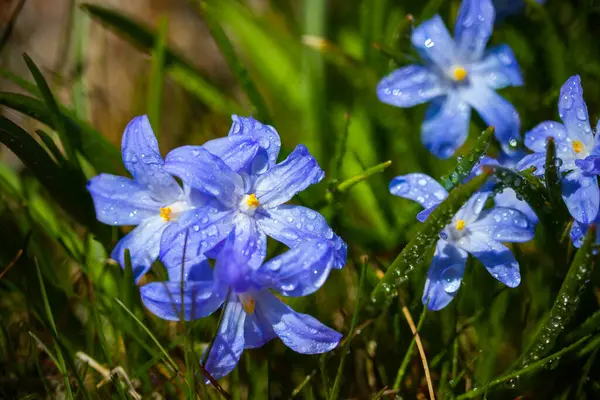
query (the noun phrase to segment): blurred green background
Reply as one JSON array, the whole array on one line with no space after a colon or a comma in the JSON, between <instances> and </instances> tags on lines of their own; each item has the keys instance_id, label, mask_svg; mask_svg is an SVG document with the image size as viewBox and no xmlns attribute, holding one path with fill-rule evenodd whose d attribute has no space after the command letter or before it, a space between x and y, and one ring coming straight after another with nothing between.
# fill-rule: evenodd
<instances>
[{"instance_id":1,"label":"blurred green background","mask_svg":"<svg viewBox=\"0 0 600 400\"><path fill-rule=\"evenodd\" d=\"M540 356L551 358L516 375L525 365L516 361L544 329L574 254L571 244L539 227L535 241L512 247L519 260L523 277L520 287L510 290L494 280L477 261L470 260L458 298L442 311L423 314L421 299L428 259L394 293L400 295L383 309L366 301L383 272L421 227L414 218L420 207L389 194L386 184L396 175L421 171L437 178L453 170L457 159L438 161L425 150L418 137L425 107L398 109L379 103L374 90L378 80L392 69L418 60L410 45L411 28L439 12L451 30L460 2L437 0L244 0L97 0L0 0L0 139L7 147L0 148L0 399L63 398L220 398L218 391L204 384L197 360L215 332L218 315L188 324L165 322L145 311L138 291L118 265L107 258L123 231L96 224L84 182L99 172L124 173L119 151L122 130L133 116L148 113L164 154L181 144L199 144L228 133L231 114L250 115L274 126L282 137L284 156L300 143L306 144L326 172L326 180L299 195L295 201L319 209L349 246L349 260L345 269L333 272L324 287L312 296L288 300L296 310L309 313L348 336L357 298L361 265L367 260L357 323L342 369L339 398L430 398L421 357L414 347L406 314L411 314L415 324L423 316L420 336L437 398L600 398L599 276L594 272L582 285ZM556 104L559 88L570 75L580 74L592 122L600 113L600 4L592 0L549 0L544 8L528 0L522 12L498 22L489 45L508 43L514 51L525 77L525 86L500 91L520 112L523 133L543 120L558 119ZM245 352L237 369L220 383L232 398L328 398L336 378L343 348L322 356L298 355L274 340L263 348ZM332 193L337 184L389 159L393 165L348 190ZM57 103L54 108L22 59L25 51L40 70ZM474 116L469 140L456 156L467 155L485 124ZM158 262L143 283L166 278ZM585 260L586 274L594 260ZM488 154L498 153L493 144Z\"/></svg>"}]
</instances>

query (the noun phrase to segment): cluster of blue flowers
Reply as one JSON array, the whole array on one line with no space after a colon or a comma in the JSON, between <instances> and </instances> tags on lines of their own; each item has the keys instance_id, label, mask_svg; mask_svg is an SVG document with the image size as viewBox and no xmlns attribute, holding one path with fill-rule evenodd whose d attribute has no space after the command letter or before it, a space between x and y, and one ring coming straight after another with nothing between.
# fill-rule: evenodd
<instances>
[{"instance_id":1,"label":"cluster of blue flowers","mask_svg":"<svg viewBox=\"0 0 600 400\"><path fill-rule=\"evenodd\" d=\"M577 247L581 245L585 231L590 223L599 222L600 191L597 176L600 172L600 144L591 129L579 77L573 76L562 87L559 100L559 114L564 124L551 121L544 122L525 134L524 145L534 153L528 154L518 148L520 133L520 119L513 106L494 92L506 86L521 86L523 81L515 56L509 46L501 45L486 51L486 44L492 32L495 19L495 9L492 0L463 0L455 26L455 40L452 39L440 17L436 16L417 27L412 34L412 42L423 59L423 65L409 65L394 71L380 81L376 91L381 101L399 107L409 107L428 101L432 103L426 112L421 134L424 145L438 158L448 158L459 149L467 138L471 108L475 109L486 123L495 127L496 137L503 151L498 160L487 157L482 158L470 176L478 175L485 165L523 170L535 166L535 175L544 178L547 138L554 138L560 163L563 199L574 221L570 236ZM454 298L462 281L468 253L477 258L496 279L510 287L520 284L519 266L509 248L501 242L524 242L532 239L538 218L528 205L519 199L511 188L494 195L491 181L469 200L440 234L428 275L422 300L432 310L442 309ZM389 187L392 194L418 202L424 209L416 218L423 223L433 210L448 194L436 180L424 174L410 174L394 178ZM515 11L520 5L514 2L502 12ZM493 196L493 207L485 209L486 201Z\"/></svg>"},{"instance_id":2,"label":"cluster of blue flowers","mask_svg":"<svg viewBox=\"0 0 600 400\"><path fill-rule=\"evenodd\" d=\"M284 161L277 163L281 140L274 128L249 118L234 117L229 135L198 146L185 146L172 150L163 161L147 117L136 117L125 129L122 144L123 161L134 179L102 174L90 180L88 188L94 199L98 220L110 225L138 225L116 245L111 256L123 266L125 249L129 249L136 283L159 258L168 270L169 281L148 283L140 288L143 302L150 311L166 320L189 320L206 317L224 305L224 315L205 367L216 379L225 376L235 367L244 349L259 347L277 336L292 350L307 354L324 353L338 345L341 335L307 315L296 313L274 295L273 291L283 296L305 296L321 288L331 270L345 266L347 247L317 211L287 203L297 193L324 178L324 173L305 146L299 145ZM575 221L570 236L578 247L588 224L600 221L600 191L596 177L600 172L600 143L592 131L578 75L571 78L563 85L559 100L559 114L564 124L548 120L526 133L524 143L532 155L520 148L520 117L513 106L496 93L497 89L524 84L517 61L510 47L503 45L485 51L497 15L492 0L464 0L460 6L453 40L439 15L422 23L413 31L412 42L424 61L422 65L407 65L382 78L376 89L381 101L401 108L431 101L421 129L422 143L437 157L449 158L466 142L472 108L493 127L502 152L497 159L483 157L471 172L471 177L480 174L484 165L521 170L535 166L535 174L543 178L547 138L555 138L562 179L563 199ZM519 286L521 279L518 263L507 244L531 241L538 218L511 188L497 193L491 180L468 200L439 235L421 300L432 310L442 309L455 297L460 287L469 253L480 261L493 277L509 287ZM388 188L392 194L418 202L424 209L416 218L423 223L448 194L442 185L427 175L416 173L395 177ZM268 236L286 245L290 250L265 262ZM520 2L504 2L518 8Z\"/></svg>"},{"instance_id":3,"label":"cluster of blue flowers","mask_svg":"<svg viewBox=\"0 0 600 400\"><path fill-rule=\"evenodd\" d=\"M135 280L139 281L158 257L166 265L169 281L153 282L141 287L141 297L147 308L159 317L169 320L191 320L208 316L224 305L224 315L204 368L215 378L221 378L234 369L244 349L260 347L277 336L292 350L306 354L322 353L337 347L342 335L309 316L295 312L274 295L271 289L283 296L303 296L313 293L323 285L331 269L339 269L345 265L347 247L318 212L302 206L286 204L294 195L322 179L325 175L305 146L299 145L282 163L277 163L281 141L275 129L250 118L233 117L233 124L227 137L210 141L201 146L185 146L172 150L163 161L147 116L133 118L126 128L122 140L123 162L134 179L105 174L94 177L88 184L100 222L112 225L137 225L113 250L112 255L123 267L125 250L129 249ZM288 251L266 262L267 235L288 246ZM209 259L215 259L213 268Z\"/></svg>"}]
</instances>

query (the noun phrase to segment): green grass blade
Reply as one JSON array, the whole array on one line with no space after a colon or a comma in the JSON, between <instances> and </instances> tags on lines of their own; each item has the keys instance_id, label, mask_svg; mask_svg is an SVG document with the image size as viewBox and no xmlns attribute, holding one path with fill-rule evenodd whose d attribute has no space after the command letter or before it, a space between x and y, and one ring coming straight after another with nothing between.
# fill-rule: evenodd
<instances>
[{"instance_id":1,"label":"green grass blade","mask_svg":"<svg viewBox=\"0 0 600 400\"><path fill-rule=\"evenodd\" d=\"M76 118L73 113L68 110L63 108L62 110L65 126L70 133L70 138L77 137L78 148L81 152L92 164L97 171L115 174L121 174L124 170L122 166L121 155L118 149L113 146L102 134L94 129L87 123ZM52 118L43 101L25 95L14 93L0 92L0 104L33 118L47 125L55 130L57 129Z\"/></svg>"},{"instance_id":2,"label":"green grass blade","mask_svg":"<svg viewBox=\"0 0 600 400\"><path fill-rule=\"evenodd\" d=\"M492 389L500 384L511 381L512 379L516 379L540 370L545 366L559 359L566 354L576 349L591 337L587 336L547 357L533 363L522 369L493 380L485 385L486 390ZM474 389L456 397L456 400L461 400L475 398L482 395L483 389L479 388Z\"/></svg>"},{"instance_id":3,"label":"green grass blade","mask_svg":"<svg viewBox=\"0 0 600 400\"><path fill-rule=\"evenodd\" d=\"M356 297L354 310L348 335L342 351L338 368L332 389L329 396L329 400L334 400L338 398L341 385L345 362L346 357L350 350L350 346L354 332L358 319L361 297L362 292L364 285L364 280L366 275L366 271L368 263L365 259L362 265Z\"/></svg>"},{"instance_id":4,"label":"green grass blade","mask_svg":"<svg viewBox=\"0 0 600 400\"><path fill-rule=\"evenodd\" d=\"M63 116L53 94L39 69L30 57L24 52L23 57L35 81L46 106L49 112L55 130L58 134L61 140L61 143L65 151L67 158L74 166L77 165L77 161L73 147L72 139L69 137L64 124Z\"/></svg>"},{"instance_id":5,"label":"green grass blade","mask_svg":"<svg viewBox=\"0 0 600 400\"><path fill-rule=\"evenodd\" d=\"M551 351L558 337L564 330L566 326L574 315L581 298L586 288L590 282L589 278L594 268L594 263L593 244L596 238L596 225L591 225L586 234L584 242L582 246L577 252L564 280L559 292L547 318L518 364L521 368L543 357Z\"/></svg>"},{"instance_id":6,"label":"green grass blade","mask_svg":"<svg viewBox=\"0 0 600 400\"><path fill-rule=\"evenodd\" d=\"M361 182L366 180L372 176L384 172L392 163L392 161L386 161L367 169L361 173L345 180L332 189L331 194L343 194L349 191L353 187L357 184Z\"/></svg>"},{"instance_id":7,"label":"green grass blade","mask_svg":"<svg viewBox=\"0 0 600 400\"><path fill-rule=\"evenodd\" d=\"M208 79L196 70L192 66L168 46L165 50L165 71L176 81L191 93L197 96L209 107L218 112L229 114L241 109L240 105L232 98L224 94L210 83ZM105 7L89 4L84 4L80 6L94 18L141 50L149 53L155 47L157 40L157 34L147 27L138 22L133 20L118 12Z\"/></svg>"},{"instance_id":8,"label":"green grass blade","mask_svg":"<svg viewBox=\"0 0 600 400\"><path fill-rule=\"evenodd\" d=\"M216 6L204 1L201 7L203 11L204 19L211 33L212 37L215 41L227 63L231 71L237 78L241 87L256 110L256 118L267 125L273 122L268 108L257 87L251 78L247 70L237 55L232 43L219 23L213 9Z\"/></svg>"},{"instance_id":9,"label":"green grass blade","mask_svg":"<svg viewBox=\"0 0 600 400\"><path fill-rule=\"evenodd\" d=\"M161 120L163 99L164 81L164 67L168 36L168 20L167 16L162 16L159 21L156 44L152 50L152 58L148 99L147 114L156 137L160 141L161 130L162 124Z\"/></svg>"},{"instance_id":10,"label":"green grass blade","mask_svg":"<svg viewBox=\"0 0 600 400\"><path fill-rule=\"evenodd\" d=\"M439 238L439 233L451 220L454 215L483 184L488 177L488 173L484 173L450 192L449 196L433 211L416 235L401 252L389 267L384 276L374 289L371 295L371 299L381 310L395 295L394 288L407 280L407 276L424 263L424 256L429 248L435 244Z\"/></svg>"},{"instance_id":11,"label":"green grass blade","mask_svg":"<svg viewBox=\"0 0 600 400\"><path fill-rule=\"evenodd\" d=\"M165 359L167 360L173 370L179 375L179 369L176 363L147 326L143 322L137 318L133 312L122 303L119 299L115 298L115 300L119 306L123 308L131 317L148 335L156 345L163 354Z\"/></svg>"},{"instance_id":12,"label":"green grass blade","mask_svg":"<svg viewBox=\"0 0 600 400\"><path fill-rule=\"evenodd\" d=\"M458 158L457 166L451 173L441 178L441 183L448 192L456 186L468 178L474 166L479 162L481 157L484 155L488 148L494 133L494 127L490 127L481 133L474 146L467 155Z\"/></svg>"},{"instance_id":13,"label":"green grass blade","mask_svg":"<svg viewBox=\"0 0 600 400\"><path fill-rule=\"evenodd\" d=\"M557 163L556 146L554 138L549 137L546 142L545 178L546 185L548 192L548 197L553 207L561 216L564 220L568 212L562 198L562 185L560 172Z\"/></svg>"},{"instance_id":14,"label":"green grass blade","mask_svg":"<svg viewBox=\"0 0 600 400\"><path fill-rule=\"evenodd\" d=\"M52 138L46 132L41 129L37 129L35 131L51 154L56 160L60 164L64 163L65 160L63 155Z\"/></svg>"}]
</instances>

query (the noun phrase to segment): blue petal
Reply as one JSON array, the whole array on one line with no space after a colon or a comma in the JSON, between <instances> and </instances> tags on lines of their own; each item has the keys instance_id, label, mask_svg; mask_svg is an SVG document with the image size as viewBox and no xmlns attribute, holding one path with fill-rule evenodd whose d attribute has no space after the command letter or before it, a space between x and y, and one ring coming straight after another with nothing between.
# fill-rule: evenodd
<instances>
[{"instance_id":1,"label":"blue petal","mask_svg":"<svg viewBox=\"0 0 600 400\"><path fill-rule=\"evenodd\" d=\"M598 186L597 176L585 176L581 170L575 170L564 176L562 184L563 198L568 209L571 215L576 220L585 224L595 220L598 213L600 202L600 190Z\"/></svg>"},{"instance_id":2,"label":"blue petal","mask_svg":"<svg viewBox=\"0 0 600 400\"><path fill-rule=\"evenodd\" d=\"M207 281L195 281L175 282L154 282L140 288L142 301L148 310L159 317L166 320L177 321L181 320L182 312L183 311L184 320L188 321L206 317L211 314L219 308L227 296L227 289L216 286L214 281L211 280Z\"/></svg>"},{"instance_id":3,"label":"blue petal","mask_svg":"<svg viewBox=\"0 0 600 400\"><path fill-rule=\"evenodd\" d=\"M465 251L444 240L439 240L436 245L436 249L429 269L422 299L423 305L428 304L428 309L435 311L442 309L448 305L456 295L460 286L463 277L468 255Z\"/></svg>"},{"instance_id":4,"label":"blue petal","mask_svg":"<svg viewBox=\"0 0 600 400\"><path fill-rule=\"evenodd\" d=\"M165 165L165 170L181 178L183 182L198 190L209 194L220 200L224 205L232 207L236 205L240 200L244 192L244 184L243 179L219 158L200 146L183 146L173 150L167 155Z\"/></svg>"},{"instance_id":5,"label":"blue petal","mask_svg":"<svg viewBox=\"0 0 600 400\"><path fill-rule=\"evenodd\" d=\"M521 73L518 63L511 48L507 45L500 45L489 50L481 62L473 64L470 69L470 73L478 77L484 81L486 85L493 89L500 89L509 86L522 86L524 82Z\"/></svg>"},{"instance_id":6,"label":"blue petal","mask_svg":"<svg viewBox=\"0 0 600 400\"><path fill-rule=\"evenodd\" d=\"M240 300L235 295L231 295L225 309L219 330L216 336L210 353L204 366L214 379L219 379L229 374L235 367L239 361L244 348L244 332L246 313Z\"/></svg>"},{"instance_id":7,"label":"blue petal","mask_svg":"<svg viewBox=\"0 0 600 400\"><path fill-rule=\"evenodd\" d=\"M230 287L236 292L246 292L254 286L252 272L260 266L266 256L266 237L258 227L254 219L246 216L239 215L235 222L235 227L229 235L215 263L215 279Z\"/></svg>"},{"instance_id":8,"label":"blue petal","mask_svg":"<svg viewBox=\"0 0 600 400\"><path fill-rule=\"evenodd\" d=\"M255 215L260 226L267 236L269 236L291 248L295 247L307 240L324 239L333 243L335 254L335 262L333 268L339 269L345 265L347 254L347 246L341 238L334 233L323 216L315 211L305 207L293 205L283 205L276 208L268 210L268 213L258 213Z\"/></svg>"},{"instance_id":9,"label":"blue petal","mask_svg":"<svg viewBox=\"0 0 600 400\"><path fill-rule=\"evenodd\" d=\"M281 144L280 138L277 132L272 126L263 124L251 117L246 118L235 115L232 115L232 119L233 123L228 134L230 137L238 135L246 136L246 135L258 141L261 147L266 154L268 162L268 167L276 166L278 155L280 150ZM255 165L253 169L256 170L257 166Z\"/></svg>"},{"instance_id":10,"label":"blue petal","mask_svg":"<svg viewBox=\"0 0 600 400\"><path fill-rule=\"evenodd\" d=\"M486 233L476 232L464 237L458 242L458 246L465 250L477 258L496 279L510 287L516 287L520 284L521 278L518 263L511 252L506 246L490 237Z\"/></svg>"},{"instance_id":11,"label":"blue petal","mask_svg":"<svg viewBox=\"0 0 600 400\"><path fill-rule=\"evenodd\" d=\"M570 233L571 240L572 240L574 247L579 248L583 245L585 235L588 225L574 220L572 226ZM598 232L596 242L599 240L598 235L600 234Z\"/></svg>"},{"instance_id":12,"label":"blue petal","mask_svg":"<svg viewBox=\"0 0 600 400\"><path fill-rule=\"evenodd\" d=\"M531 223L535 225L539 222L538 217L528 204L527 202L518 199L516 193L513 189L509 188L505 188L502 192L495 195L494 200L496 206L500 207L511 208L519 211L524 214Z\"/></svg>"},{"instance_id":13,"label":"blue petal","mask_svg":"<svg viewBox=\"0 0 600 400\"><path fill-rule=\"evenodd\" d=\"M440 183L426 174L418 173L412 173L402 176L398 176L391 181L389 185L389 190L391 194L418 202L423 207L427 209L437 205L449 195Z\"/></svg>"},{"instance_id":14,"label":"blue petal","mask_svg":"<svg viewBox=\"0 0 600 400\"><path fill-rule=\"evenodd\" d=\"M479 193L475 193L459 211L454 215L453 221L464 220L467 225L477 220L480 214L483 209L490 194L489 192L481 192Z\"/></svg>"},{"instance_id":15,"label":"blue petal","mask_svg":"<svg viewBox=\"0 0 600 400\"><path fill-rule=\"evenodd\" d=\"M331 242L319 240L307 241L268 261L257 270L255 279L264 287L272 289L285 296L304 296L312 293L319 289L325 282L334 263L335 251Z\"/></svg>"},{"instance_id":16,"label":"blue petal","mask_svg":"<svg viewBox=\"0 0 600 400\"><path fill-rule=\"evenodd\" d=\"M594 138L591 130L587 108L586 104L583 98L583 90L581 86L581 80L579 76L575 75L567 80L561 88L558 106L559 114L567 130L568 139L581 141L584 146L591 150L594 145Z\"/></svg>"},{"instance_id":17,"label":"blue petal","mask_svg":"<svg viewBox=\"0 0 600 400\"><path fill-rule=\"evenodd\" d=\"M324 173L317 162L304 145L298 145L294 151L283 161L270 169L256 180L254 187L254 191L263 208L268 208L275 207L288 201L297 193L318 182L323 179Z\"/></svg>"},{"instance_id":18,"label":"blue petal","mask_svg":"<svg viewBox=\"0 0 600 400\"><path fill-rule=\"evenodd\" d=\"M525 146L535 152L545 152L547 139L550 137L554 138L559 151L567 142L567 131L564 125L558 122L552 121L546 121L541 123L526 133L524 142Z\"/></svg>"},{"instance_id":19,"label":"blue petal","mask_svg":"<svg viewBox=\"0 0 600 400\"><path fill-rule=\"evenodd\" d=\"M149 270L152 264L157 258L159 253L162 233L169 224L164 222L160 217L153 217L144 221L128 234L119 241L111 254L111 258L116 259L123 268L125 266L124 257L125 249L129 249L130 253L133 271L133 277L136 282Z\"/></svg>"},{"instance_id":20,"label":"blue petal","mask_svg":"<svg viewBox=\"0 0 600 400\"><path fill-rule=\"evenodd\" d=\"M182 196L182 189L174 178L164 170L164 161L159 151L158 144L146 115L135 117L125 129L122 139L122 155L125 166L132 175L137 183L150 189L153 193L155 198L164 203L169 203Z\"/></svg>"},{"instance_id":21,"label":"blue petal","mask_svg":"<svg viewBox=\"0 0 600 400\"><path fill-rule=\"evenodd\" d=\"M169 268L167 266L168 280L172 282L191 281L207 281L213 279L213 270L206 257L202 256L192 262L184 262L183 266L179 265L175 267Z\"/></svg>"},{"instance_id":22,"label":"blue petal","mask_svg":"<svg viewBox=\"0 0 600 400\"><path fill-rule=\"evenodd\" d=\"M286 346L295 351L304 354L318 354L328 352L336 347L341 339L342 335L321 323L312 316L295 312L269 292L265 290L256 294L255 300L260 313L272 326L275 333L282 341Z\"/></svg>"},{"instance_id":23,"label":"blue petal","mask_svg":"<svg viewBox=\"0 0 600 400\"><path fill-rule=\"evenodd\" d=\"M425 21L414 29L411 39L413 45L424 59L428 62L432 62L444 71L457 64L457 53L455 44L439 14Z\"/></svg>"},{"instance_id":24,"label":"blue petal","mask_svg":"<svg viewBox=\"0 0 600 400\"><path fill-rule=\"evenodd\" d=\"M470 118L471 114L471 110L468 104L460 99L457 93L451 92L447 97L434 100L426 112L424 121L421 128L421 135L422 141L426 148L439 158L445 159L450 157L460 148L467 138Z\"/></svg>"},{"instance_id":25,"label":"blue petal","mask_svg":"<svg viewBox=\"0 0 600 400\"><path fill-rule=\"evenodd\" d=\"M234 171L239 172L247 169L256 157L260 147L259 143L250 136L243 136L231 136L215 139L207 142L202 146L211 153L219 158Z\"/></svg>"},{"instance_id":26,"label":"blue petal","mask_svg":"<svg viewBox=\"0 0 600 400\"><path fill-rule=\"evenodd\" d=\"M534 233L534 226L524 214L517 210L510 208L496 207L483 212L478 220L468 225L468 229L472 232L484 234L497 241L506 242L525 242L533 239Z\"/></svg>"},{"instance_id":27,"label":"blue petal","mask_svg":"<svg viewBox=\"0 0 600 400\"><path fill-rule=\"evenodd\" d=\"M101 222L111 225L136 225L145 219L159 215L160 209L165 205L153 199L152 192L128 178L106 174L101 174L88 181L87 188L91 195L94 203L97 219Z\"/></svg>"},{"instance_id":28,"label":"blue petal","mask_svg":"<svg viewBox=\"0 0 600 400\"><path fill-rule=\"evenodd\" d=\"M539 152L537 153L529 154L519 161L516 166L516 169L520 171L527 169L531 167L535 167L535 171L532 173L536 176L543 176L545 172L545 165L546 157L545 152Z\"/></svg>"},{"instance_id":29,"label":"blue petal","mask_svg":"<svg viewBox=\"0 0 600 400\"><path fill-rule=\"evenodd\" d=\"M587 175L596 175L600 174L600 155L591 155L583 159L575 159L575 165L580 169Z\"/></svg>"},{"instance_id":30,"label":"blue petal","mask_svg":"<svg viewBox=\"0 0 600 400\"><path fill-rule=\"evenodd\" d=\"M396 70L382 79L377 86L376 91L380 101L398 107L409 107L426 102L438 96L445 94L445 90L442 86L440 80L440 76L429 69L425 67L417 65L409 65Z\"/></svg>"},{"instance_id":31,"label":"blue petal","mask_svg":"<svg viewBox=\"0 0 600 400\"><path fill-rule=\"evenodd\" d=\"M495 136L500 143L504 152L509 153L514 152L516 144L520 137L520 119L518 114L512 104L507 101L486 85L484 81L477 77L471 78L472 84L467 88L461 90L461 97L477 111L486 124L495 127Z\"/></svg>"},{"instance_id":32,"label":"blue petal","mask_svg":"<svg viewBox=\"0 0 600 400\"><path fill-rule=\"evenodd\" d=\"M233 228L234 211L224 206L216 199L205 206L183 213L177 222L166 229L162 236L160 258L167 268L179 268L185 252L185 263L190 265L197 261L209 250L224 240L229 234Z\"/></svg>"},{"instance_id":33,"label":"blue petal","mask_svg":"<svg viewBox=\"0 0 600 400\"><path fill-rule=\"evenodd\" d=\"M261 347L269 341L277 337L277 336L273 330L272 325L259 313L255 312L246 316L244 332L245 336L245 349L257 348Z\"/></svg>"},{"instance_id":34,"label":"blue petal","mask_svg":"<svg viewBox=\"0 0 600 400\"><path fill-rule=\"evenodd\" d=\"M455 35L456 45L461 58L466 61L476 61L480 59L484 51L489 38L493 30L493 26L495 17L495 11L493 6L491 0L463 0L460 6L455 26Z\"/></svg>"},{"instance_id":35,"label":"blue petal","mask_svg":"<svg viewBox=\"0 0 600 400\"><path fill-rule=\"evenodd\" d=\"M420 222L425 222L429 216L435 209L439 204L437 204L429 208L423 210L417 214L416 219Z\"/></svg>"}]
</instances>

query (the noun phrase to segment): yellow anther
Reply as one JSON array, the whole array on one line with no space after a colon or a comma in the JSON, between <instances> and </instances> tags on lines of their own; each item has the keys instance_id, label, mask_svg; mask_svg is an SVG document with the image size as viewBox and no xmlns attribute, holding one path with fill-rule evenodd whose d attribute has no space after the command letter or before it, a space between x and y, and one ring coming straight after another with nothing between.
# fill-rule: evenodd
<instances>
[{"instance_id":1,"label":"yellow anther","mask_svg":"<svg viewBox=\"0 0 600 400\"><path fill-rule=\"evenodd\" d=\"M458 66L453 68L452 72L452 76L454 80L458 81L462 81L466 79L468 75L468 71L463 67L462 66Z\"/></svg>"},{"instance_id":2,"label":"yellow anther","mask_svg":"<svg viewBox=\"0 0 600 400\"><path fill-rule=\"evenodd\" d=\"M584 146L582 142L578 140L574 140L572 143L572 147L575 153L579 153L583 151Z\"/></svg>"},{"instance_id":3,"label":"yellow anther","mask_svg":"<svg viewBox=\"0 0 600 400\"><path fill-rule=\"evenodd\" d=\"M383 271L379 269L376 270L376 275L378 279L382 279L384 276L385 275Z\"/></svg>"},{"instance_id":4,"label":"yellow anther","mask_svg":"<svg viewBox=\"0 0 600 400\"><path fill-rule=\"evenodd\" d=\"M250 207L256 208L256 207L260 206L260 203L255 194L250 194L247 199L247 205Z\"/></svg>"},{"instance_id":5,"label":"yellow anther","mask_svg":"<svg viewBox=\"0 0 600 400\"><path fill-rule=\"evenodd\" d=\"M246 313L251 314L253 314L255 309L255 301L252 296L244 295L241 300L242 300L242 304L244 309Z\"/></svg>"},{"instance_id":6,"label":"yellow anther","mask_svg":"<svg viewBox=\"0 0 600 400\"><path fill-rule=\"evenodd\" d=\"M165 208L160 208L160 217L166 222L170 221L172 217L172 211L170 207L163 207Z\"/></svg>"},{"instance_id":7,"label":"yellow anther","mask_svg":"<svg viewBox=\"0 0 600 400\"><path fill-rule=\"evenodd\" d=\"M461 219L459 219L456 223L456 229L459 230L459 231L464 229L465 227L465 221Z\"/></svg>"}]
</instances>

